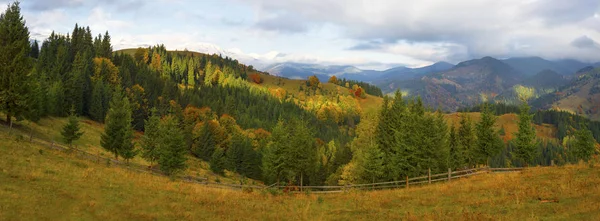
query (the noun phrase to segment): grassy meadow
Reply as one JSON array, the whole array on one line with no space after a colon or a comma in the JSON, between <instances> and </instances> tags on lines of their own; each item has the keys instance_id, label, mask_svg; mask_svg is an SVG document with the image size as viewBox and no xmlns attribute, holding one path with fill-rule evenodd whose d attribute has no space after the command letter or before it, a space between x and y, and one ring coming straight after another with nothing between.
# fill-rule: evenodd
<instances>
[{"instance_id":1,"label":"grassy meadow","mask_svg":"<svg viewBox=\"0 0 600 221\"><path fill-rule=\"evenodd\" d=\"M1 127L0 134L0 210L0 220L217 220L400 220L571 220L575 219L600 220L600 166L577 165L561 167L531 168L519 173L504 173L488 174L420 187L412 186L408 189L340 193L336 194L272 194L265 191L243 192L231 190L211 188L200 185L171 180L166 177L138 173L100 163L82 160L71 154L50 150L43 146L29 143L21 128L8 135L7 127ZM78 145L82 146L89 145L94 148L94 130L100 131L100 125L84 124L85 136ZM65 119L52 118L44 120L41 124L60 125ZM52 137L53 130L49 130L47 136Z\"/></svg>"}]
</instances>

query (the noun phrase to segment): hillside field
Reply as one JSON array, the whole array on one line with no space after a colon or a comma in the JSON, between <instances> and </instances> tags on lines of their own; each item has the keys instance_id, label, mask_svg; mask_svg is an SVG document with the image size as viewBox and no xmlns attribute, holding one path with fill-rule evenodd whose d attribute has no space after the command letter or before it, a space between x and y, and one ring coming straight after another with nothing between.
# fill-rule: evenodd
<instances>
[{"instance_id":1,"label":"hillside field","mask_svg":"<svg viewBox=\"0 0 600 221\"><path fill-rule=\"evenodd\" d=\"M393 190L339 193L320 195L316 194L274 195L266 192L258 191L248 193L231 190L209 188L202 185L173 181L168 178L135 172L79 159L72 155L32 144L16 135L8 135L4 127L0 134L0 153L3 159L0 166L0 220L68 219L101 220L234 220L388 220L406 219L411 220L443 220L447 219L462 220L555 220L574 219L595 220L600 219L600 171L597 166L578 165L561 167L531 168L519 173L488 174L427 186ZM547 203L539 199L554 201Z\"/></svg>"}]
</instances>

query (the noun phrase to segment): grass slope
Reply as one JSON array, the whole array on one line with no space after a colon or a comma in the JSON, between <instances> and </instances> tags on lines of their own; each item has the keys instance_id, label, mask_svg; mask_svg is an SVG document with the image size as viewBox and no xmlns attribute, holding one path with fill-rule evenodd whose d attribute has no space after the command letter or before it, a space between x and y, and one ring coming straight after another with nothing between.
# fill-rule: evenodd
<instances>
[{"instance_id":1,"label":"grass slope","mask_svg":"<svg viewBox=\"0 0 600 221\"><path fill-rule=\"evenodd\" d=\"M258 192L247 193L229 190L208 188L200 185L171 180L167 178L134 172L78 159L66 153L53 151L9 136L4 129L0 134L0 156L0 220L36 220L40 219L59 220L237 220L392 220L400 219L415 220L527 220L549 219L553 220L574 219L595 220L600 219L600 169L581 165L556 168L532 168L520 173L488 174L427 186L404 189L368 192L354 192L326 195L274 195ZM542 203L539 198L555 200L559 203Z\"/></svg>"},{"instance_id":2,"label":"grass slope","mask_svg":"<svg viewBox=\"0 0 600 221\"><path fill-rule=\"evenodd\" d=\"M53 141L62 145L62 137L61 132L62 128L67 122L68 118L48 117L40 120L37 124L24 121L15 123L14 131L17 136L21 137L25 140L29 141L30 131L33 131L33 135L34 139L39 139L47 141ZM84 118L80 118L80 128L84 133L82 137L73 143L73 147L92 154L97 154L103 157L113 158L115 156L100 146L100 137L104 130L104 125L100 123ZM207 178L213 183L218 178L222 183L239 184L239 174L227 172L225 177L212 173L209 169L208 163L188 155L187 163L189 167L181 174L191 176ZM131 160L133 163L150 166L150 163L138 155ZM140 148L139 139L142 135L140 132L136 132L134 141L137 148ZM7 133L9 129L4 126L0 126L0 133ZM4 119L6 115L0 114L0 118ZM252 183L258 184L258 181L249 181Z\"/></svg>"}]
</instances>

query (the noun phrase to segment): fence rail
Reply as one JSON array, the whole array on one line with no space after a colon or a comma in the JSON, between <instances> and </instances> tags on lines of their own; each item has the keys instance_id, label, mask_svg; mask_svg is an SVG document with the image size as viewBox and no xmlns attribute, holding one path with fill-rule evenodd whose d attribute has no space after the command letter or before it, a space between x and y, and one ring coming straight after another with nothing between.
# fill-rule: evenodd
<instances>
[{"instance_id":1,"label":"fence rail","mask_svg":"<svg viewBox=\"0 0 600 221\"><path fill-rule=\"evenodd\" d=\"M240 190L249 189L254 190L275 189L298 193L305 191L309 191L315 193L335 193L346 192L350 190L379 190L384 189L407 188L414 185L428 184L445 181L448 182L455 179L493 172L513 172L525 170L524 168L494 168L484 167L455 171L449 169L447 173L433 174L429 170L428 175L410 178L408 177L404 180L392 181L375 183L355 184L340 186L286 186L275 183L269 186L247 185L210 182L205 177L187 176L179 177L179 179L185 182L198 184L216 188L222 188L234 190ZM104 157L99 154L94 154L75 148L70 148L54 142L37 138L31 138L30 142L38 144L54 150L75 153L77 157L99 163L106 162L135 172L153 174L151 175L165 176L160 170L143 165L131 162L120 161L115 159Z\"/></svg>"}]
</instances>

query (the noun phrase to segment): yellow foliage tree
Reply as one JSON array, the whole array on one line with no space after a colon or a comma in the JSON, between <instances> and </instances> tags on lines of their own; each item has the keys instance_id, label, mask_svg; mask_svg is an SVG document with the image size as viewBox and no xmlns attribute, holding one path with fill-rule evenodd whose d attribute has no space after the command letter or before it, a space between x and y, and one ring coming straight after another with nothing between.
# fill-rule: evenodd
<instances>
[{"instance_id":1,"label":"yellow foliage tree","mask_svg":"<svg viewBox=\"0 0 600 221\"><path fill-rule=\"evenodd\" d=\"M104 80L109 83L113 85L119 85L120 83L120 79L118 74L119 72L118 68L108 59L106 58L97 57L93 59L94 65L94 76L92 76L92 80L96 81L99 80Z\"/></svg>"}]
</instances>

